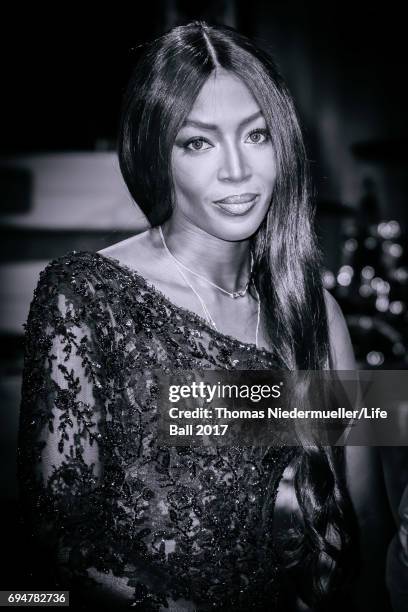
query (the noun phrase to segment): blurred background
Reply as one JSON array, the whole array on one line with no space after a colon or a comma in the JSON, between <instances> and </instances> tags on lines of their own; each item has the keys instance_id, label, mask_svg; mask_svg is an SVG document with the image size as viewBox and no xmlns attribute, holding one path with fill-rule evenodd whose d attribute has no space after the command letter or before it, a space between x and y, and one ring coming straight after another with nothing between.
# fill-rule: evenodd
<instances>
[{"instance_id":1,"label":"blurred background","mask_svg":"<svg viewBox=\"0 0 408 612\"><path fill-rule=\"evenodd\" d=\"M141 43L175 25L197 18L230 25L251 37L274 56L294 96L304 130L313 180L317 230L324 258L324 283L340 303L348 324L360 368L408 369L408 317L407 313L408 281L407 229L408 217L408 149L406 76L406 22L393 4L302 3L293 1L227 0L222 1L153 0L130 10L98 7L98 12L87 16L84 11L67 4L43 13L10 9L3 22L2 49L2 85L0 195L0 299L1 488L5 511L13 513L17 494L14 462L23 353L23 328L39 273L50 260L72 250L98 250L146 228L146 219L131 199L121 178L115 151L120 103Z\"/></svg>"}]
</instances>

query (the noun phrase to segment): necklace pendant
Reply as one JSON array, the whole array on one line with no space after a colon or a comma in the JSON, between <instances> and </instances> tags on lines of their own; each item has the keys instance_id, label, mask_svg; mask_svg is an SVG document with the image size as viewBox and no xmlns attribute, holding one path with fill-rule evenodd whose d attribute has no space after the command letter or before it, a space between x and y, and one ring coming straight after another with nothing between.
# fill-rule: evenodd
<instances>
[{"instance_id":1,"label":"necklace pendant","mask_svg":"<svg viewBox=\"0 0 408 612\"><path fill-rule=\"evenodd\" d=\"M243 290L235 292L232 293L232 297L235 299L241 297L243 297L245 295L245 291Z\"/></svg>"}]
</instances>

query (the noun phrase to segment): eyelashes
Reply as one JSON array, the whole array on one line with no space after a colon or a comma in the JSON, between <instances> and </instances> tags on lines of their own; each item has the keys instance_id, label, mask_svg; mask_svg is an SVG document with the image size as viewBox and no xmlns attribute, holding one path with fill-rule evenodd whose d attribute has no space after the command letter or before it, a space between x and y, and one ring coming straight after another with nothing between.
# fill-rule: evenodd
<instances>
[{"instance_id":1,"label":"eyelashes","mask_svg":"<svg viewBox=\"0 0 408 612\"><path fill-rule=\"evenodd\" d=\"M212 148L212 146L207 140L202 137L199 137L188 140L183 146L184 148L185 149L189 151L200 151ZM206 147L201 145L205 145L205 144L209 145ZM195 146L195 145L199 145L200 146Z\"/></svg>"},{"instance_id":2,"label":"eyelashes","mask_svg":"<svg viewBox=\"0 0 408 612\"><path fill-rule=\"evenodd\" d=\"M210 141L205 138L201 136L199 137L194 137L187 140L186 142L182 143L182 147L187 151L196 152L207 150L213 147ZM265 128L257 128L250 131L246 138L245 142L249 144L256 145L261 145L266 143L270 141L270 136L269 131Z\"/></svg>"},{"instance_id":3,"label":"eyelashes","mask_svg":"<svg viewBox=\"0 0 408 612\"><path fill-rule=\"evenodd\" d=\"M264 128L258 128L253 130L248 134L248 138L250 138L254 135L259 136L261 136L265 139L260 142L258 141L252 141L252 144L262 144L270 140L270 136L268 130Z\"/></svg>"}]
</instances>

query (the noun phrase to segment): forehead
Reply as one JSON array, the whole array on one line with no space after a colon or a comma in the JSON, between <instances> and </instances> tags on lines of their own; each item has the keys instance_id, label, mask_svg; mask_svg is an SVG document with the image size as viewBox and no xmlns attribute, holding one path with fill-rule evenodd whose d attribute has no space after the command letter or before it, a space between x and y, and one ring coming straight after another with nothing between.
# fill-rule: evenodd
<instances>
[{"instance_id":1,"label":"forehead","mask_svg":"<svg viewBox=\"0 0 408 612\"><path fill-rule=\"evenodd\" d=\"M257 102L244 82L239 78L233 74L222 69L218 69L212 73L203 86L198 95L188 117L190 119L198 119L203 122L210 123L228 122L237 123L251 115L261 110Z\"/></svg>"}]
</instances>

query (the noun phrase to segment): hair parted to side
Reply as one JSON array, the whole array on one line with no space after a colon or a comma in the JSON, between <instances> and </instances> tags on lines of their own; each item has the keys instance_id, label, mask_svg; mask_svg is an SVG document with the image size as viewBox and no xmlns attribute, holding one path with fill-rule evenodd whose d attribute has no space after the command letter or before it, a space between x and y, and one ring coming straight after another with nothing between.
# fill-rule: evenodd
<instances>
[{"instance_id":1,"label":"hair parted to side","mask_svg":"<svg viewBox=\"0 0 408 612\"><path fill-rule=\"evenodd\" d=\"M219 68L229 71L244 82L261 108L274 147L277 176L268 213L257 232L251 238L251 248L254 258L250 289L255 286L259 293L265 327L279 367L291 370L319 370L331 366L326 309L321 278L320 258L313 226L313 210L310 202L307 163L301 130L292 98L271 57L233 29L226 26L212 26L202 22L195 22L174 28L161 37L147 44L134 70L124 100L120 123L118 147L120 167L130 193L153 226L159 225L171 216L174 196L171 173L171 157L173 144L202 87L211 74ZM318 445L304 448L298 453L295 478L298 501L303 515L304 528L292 550L291 563L293 567L307 567L312 580L311 597L314 606L330 597L339 581L343 581L352 565L350 558L352 543L351 525L353 518L344 478L344 469L341 451ZM331 579L323 578L322 558L331 568ZM333 533L337 534L338 548L330 539Z\"/></svg>"}]
</instances>

